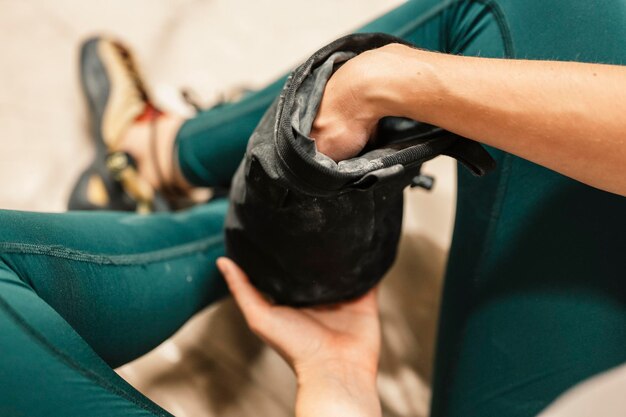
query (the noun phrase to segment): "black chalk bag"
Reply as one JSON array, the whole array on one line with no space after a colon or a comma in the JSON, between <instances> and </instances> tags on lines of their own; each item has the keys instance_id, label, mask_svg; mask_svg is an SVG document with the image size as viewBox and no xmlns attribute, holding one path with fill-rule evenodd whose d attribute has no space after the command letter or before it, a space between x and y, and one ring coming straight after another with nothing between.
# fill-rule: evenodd
<instances>
[{"instance_id":1,"label":"black chalk bag","mask_svg":"<svg viewBox=\"0 0 626 417\"><path fill-rule=\"evenodd\" d=\"M387 117L379 122L375 138L358 156L337 163L318 151L309 134L328 79L339 66L360 53L392 43L407 44L403 40L384 34L354 34L342 38L320 49L290 75L280 95L268 110L251 136L245 156L234 177L230 192L230 205L225 225L227 255L236 261L248 274L253 284L277 303L298 306L334 303L355 298L365 293L380 281L394 261L401 230L404 188L410 185L430 186L430 179L420 174L421 164L437 156L445 155L455 158L478 177L495 167L493 159L479 144L434 126L403 118Z\"/></svg>"}]
</instances>

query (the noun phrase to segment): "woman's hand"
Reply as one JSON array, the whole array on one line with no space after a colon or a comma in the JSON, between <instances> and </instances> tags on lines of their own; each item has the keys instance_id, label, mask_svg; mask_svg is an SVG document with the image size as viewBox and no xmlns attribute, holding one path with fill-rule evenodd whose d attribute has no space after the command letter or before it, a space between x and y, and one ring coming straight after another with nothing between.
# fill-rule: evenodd
<instances>
[{"instance_id":1,"label":"woman's hand","mask_svg":"<svg viewBox=\"0 0 626 417\"><path fill-rule=\"evenodd\" d=\"M296 409L296 416L380 416L380 407L376 387L376 378L380 346L380 324L375 290L356 300L332 306L296 309L291 307L272 305L250 284L246 275L235 263L226 258L219 258L217 264L223 274L234 297L252 331L274 349L290 364L298 379L298 395Z\"/></svg>"},{"instance_id":2,"label":"woman's hand","mask_svg":"<svg viewBox=\"0 0 626 417\"><path fill-rule=\"evenodd\" d=\"M372 135L380 118L402 112L398 107L398 90L407 87L397 85L406 64L404 60L407 54L415 49L399 44L390 44L383 47L362 53L348 61L333 74L327 83L317 116L314 122L310 136L315 139L318 150L336 161L343 160L357 155L365 146Z\"/></svg>"}]
</instances>

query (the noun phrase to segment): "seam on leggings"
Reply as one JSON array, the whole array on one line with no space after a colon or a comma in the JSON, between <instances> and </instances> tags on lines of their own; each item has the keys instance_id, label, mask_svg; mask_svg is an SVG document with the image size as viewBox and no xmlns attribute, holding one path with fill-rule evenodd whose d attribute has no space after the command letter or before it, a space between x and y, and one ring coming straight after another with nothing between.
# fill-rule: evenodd
<instances>
[{"instance_id":1,"label":"seam on leggings","mask_svg":"<svg viewBox=\"0 0 626 417\"><path fill-rule=\"evenodd\" d=\"M199 252L203 252L223 242L223 237L220 235L194 241L184 244L172 247L141 253L120 255L91 253L58 245L45 245L14 242L6 242L0 243L0 253L12 253L47 256L61 258L75 261L109 265L127 265L148 264L185 256L191 253Z\"/></svg>"},{"instance_id":2,"label":"seam on leggings","mask_svg":"<svg viewBox=\"0 0 626 417\"><path fill-rule=\"evenodd\" d=\"M489 215L489 220L481 251L477 261L472 276L475 283L486 267L486 260L490 251L499 225L500 215L508 189L512 168L512 155L505 153L502 162L501 177L497 187L493 203Z\"/></svg>"},{"instance_id":3,"label":"seam on leggings","mask_svg":"<svg viewBox=\"0 0 626 417\"><path fill-rule=\"evenodd\" d=\"M485 236L479 256L471 276L475 283L486 267L486 260L489 254L500 223L500 215L508 191L513 165L513 156L505 151L501 164L501 176L499 180L495 195L494 200L489 213L489 221L487 227ZM510 29L504 13L502 9L496 0L466 0L472 2L478 2L484 4L492 13L499 27L503 43L504 55L505 58L515 58L514 46ZM471 293L469 298L473 298Z\"/></svg>"},{"instance_id":4,"label":"seam on leggings","mask_svg":"<svg viewBox=\"0 0 626 417\"><path fill-rule=\"evenodd\" d=\"M89 369L82 366L76 362L69 356L52 344L26 321L0 294L0 309L4 310L16 324L20 327L37 343L68 366L106 390L157 416L164 417L172 417L170 414L148 400L144 403L139 401L135 398L119 388L111 384L104 378Z\"/></svg>"},{"instance_id":5,"label":"seam on leggings","mask_svg":"<svg viewBox=\"0 0 626 417\"><path fill-rule=\"evenodd\" d=\"M514 51L512 37L510 29L504 13L499 4L494 0L447 0L433 7L427 11L418 19L405 25L393 33L400 37L404 37L408 33L422 26L454 5L462 2L479 3L487 7L490 13L494 18L501 34L501 39L504 45L504 49L505 57L510 58L514 57Z\"/></svg>"}]
</instances>

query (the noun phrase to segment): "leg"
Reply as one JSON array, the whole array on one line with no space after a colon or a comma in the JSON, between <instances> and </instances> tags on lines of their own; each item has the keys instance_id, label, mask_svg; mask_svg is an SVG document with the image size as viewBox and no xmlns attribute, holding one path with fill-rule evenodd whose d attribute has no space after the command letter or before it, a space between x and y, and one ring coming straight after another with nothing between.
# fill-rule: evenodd
<instances>
[{"instance_id":1,"label":"leg","mask_svg":"<svg viewBox=\"0 0 626 417\"><path fill-rule=\"evenodd\" d=\"M286 79L282 77L263 90L250 94L236 103L222 105L201 113L195 117L185 121L174 115L159 115L154 123L144 116L154 113L140 110L146 105L138 98L146 95L134 64L128 69L129 62L134 62L126 50L121 60L115 46L108 45L107 49L99 48L96 54L94 47L83 47L84 61L82 65L83 84L97 127L101 122L103 127L96 129L94 135L103 137L109 152L121 150L130 154L137 163L140 175L155 189L175 188L187 192L191 186L205 186L228 185L244 153L249 138L260 119L278 95ZM359 29L360 32L386 32L411 41L424 48L442 50L441 12L445 5L437 0L410 1ZM99 121L99 114L107 115L100 109L103 99L105 107L110 105L105 99L112 90L118 95L128 97L125 107L115 102L107 112L121 116L110 120L103 116ZM153 137L157 137L156 148L153 148ZM102 207L102 198L94 198L101 202L95 205ZM135 186L132 195L137 194L139 187ZM129 92L128 85L134 85L134 95L132 87ZM109 85L106 90L100 85ZM117 78L121 79L116 82L110 81Z\"/></svg>"},{"instance_id":2,"label":"leg","mask_svg":"<svg viewBox=\"0 0 626 417\"><path fill-rule=\"evenodd\" d=\"M7 416L94 417L171 416L138 392L118 376L91 348L61 316L44 301L7 266L0 262L0 349L2 353L0 379L0 415Z\"/></svg>"},{"instance_id":3,"label":"leg","mask_svg":"<svg viewBox=\"0 0 626 417\"><path fill-rule=\"evenodd\" d=\"M236 103L226 104L203 112L191 119L183 121L175 117L167 117L160 122L158 159L166 176L166 185L174 185L185 190L191 185L208 187L228 184L244 154L249 137L265 112L279 94L286 79L285 75L267 87L251 94ZM408 2L359 29L358 32L385 32L404 38L423 48L441 50L442 36L440 28L442 4L437 0L419 0ZM150 128L147 123L137 123L126 132L123 148L138 160L140 171L157 189L163 185L156 182L154 159L149 150L149 134ZM179 168L165 166L171 163L172 152L178 153L177 161Z\"/></svg>"},{"instance_id":4,"label":"leg","mask_svg":"<svg viewBox=\"0 0 626 417\"><path fill-rule=\"evenodd\" d=\"M178 133L177 140L179 156L178 160L184 177L193 185L204 186L224 185L229 183L245 151L248 139L264 113L278 95L286 79L286 75L264 89L249 95L239 102L222 106L204 112L184 123ZM433 25L423 25L421 21L431 19L430 13L438 7L436 0L410 1L360 29L359 32L384 32L408 39L425 48L438 49L440 35L438 27ZM434 16L436 21L441 16Z\"/></svg>"},{"instance_id":5,"label":"leg","mask_svg":"<svg viewBox=\"0 0 626 417\"><path fill-rule=\"evenodd\" d=\"M127 214L82 212L51 214L0 211L0 223L4 225L0 245L0 346L2 352L0 410L1 415L64 416L164 416L169 415L122 380L112 369L147 352L167 338L196 312L225 293L225 287L214 266L215 259L223 253L221 230L227 202L219 201L173 215L164 214L145 216Z\"/></svg>"},{"instance_id":6,"label":"leg","mask_svg":"<svg viewBox=\"0 0 626 417\"><path fill-rule=\"evenodd\" d=\"M582 380L626 361L624 346L626 342L626 288L622 279L626 200L591 188L526 161L491 149L498 162L498 170L484 179L474 179L460 170L454 238L449 259L440 318L432 409L432 416L534 416L561 393ZM622 2L608 0L591 3L580 1L520 1L450 1L442 25L448 45L445 50L471 55L616 63L626 62L622 40L626 35Z\"/></svg>"},{"instance_id":7,"label":"leg","mask_svg":"<svg viewBox=\"0 0 626 417\"><path fill-rule=\"evenodd\" d=\"M222 224L227 203L222 200L172 215L162 214L147 216L112 213L75 212L60 214L50 214L4 211L0 212L0 222L4 225L0 245L0 259L22 282L65 319L110 366L116 367L146 353L171 335L196 312L227 292L213 261L223 253Z\"/></svg>"}]
</instances>

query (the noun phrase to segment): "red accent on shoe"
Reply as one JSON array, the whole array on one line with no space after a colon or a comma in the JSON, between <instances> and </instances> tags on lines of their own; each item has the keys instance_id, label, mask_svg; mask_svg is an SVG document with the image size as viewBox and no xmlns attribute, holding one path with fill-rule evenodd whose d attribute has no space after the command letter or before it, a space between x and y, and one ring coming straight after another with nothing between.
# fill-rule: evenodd
<instances>
[{"instance_id":1,"label":"red accent on shoe","mask_svg":"<svg viewBox=\"0 0 626 417\"><path fill-rule=\"evenodd\" d=\"M165 114L165 113L154 106L151 103L147 102L143 112L135 118L135 121L140 122L149 121L157 118Z\"/></svg>"}]
</instances>

